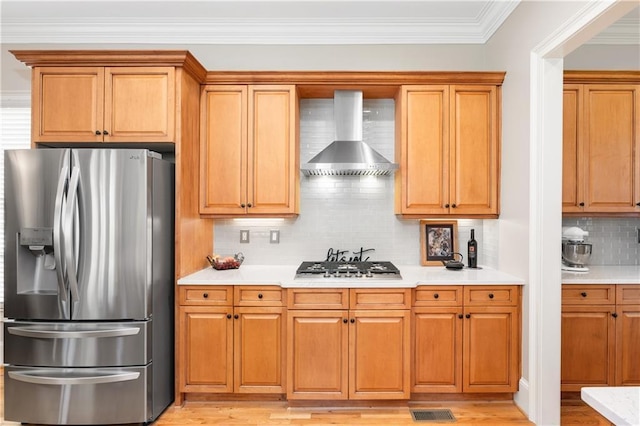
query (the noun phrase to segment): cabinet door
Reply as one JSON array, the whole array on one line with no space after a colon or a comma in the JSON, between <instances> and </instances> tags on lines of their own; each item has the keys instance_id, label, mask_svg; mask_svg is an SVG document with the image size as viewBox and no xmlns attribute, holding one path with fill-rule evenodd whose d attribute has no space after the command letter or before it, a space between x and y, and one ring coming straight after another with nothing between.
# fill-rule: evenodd
<instances>
[{"instance_id":1,"label":"cabinet door","mask_svg":"<svg viewBox=\"0 0 640 426\"><path fill-rule=\"evenodd\" d=\"M462 336L463 330L462 307L455 307L435 308L414 308L413 317L413 355L412 392L460 393L462 389Z\"/></svg>"},{"instance_id":2,"label":"cabinet door","mask_svg":"<svg viewBox=\"0 0 640 426\"><path fill-rule=\"evenodd\" d=\"M347 310L324 311L320 310L290 310L288 314L287 339L287 399L320 399L343 400L348 398L348 335L349 331Z\"/></svg>"},{"instance_id":3,"label":"cabinet door","mask_svg":"<svg viewBox=\"0 0 640 426\"><path fill-rule=\"evenodd\" d=\"M295 86L249 86L249 110L251 114L248 138L248 156L249 160L248 177L247 214L292 214L297 212L297 183L299 179L299 167L297 132L297 99Z\"/></svg>"},{"instance_id":4,"label":"cabinet door","mask_svg":"<svg viewBox=\"0 0 640 426\"><path fill-rule=\"evenodd\" d=\"M220 214L243 215L246 207L247 141L247 86L207 86L203 91L201 101L201 119L202 123L200 166L200 214Z\"/></svg>"},{"instance_id":5,"label":"cabinet door","mask_svg":"<svg viewBox=\"0 0 640 426\"><path fill-rule=\"evenodd\" d=\"M519 348L519 325L517 319L517 307L479 307L465 308L465 316L463 330L463 392L517 392L519 376Z\"/></svg>"},{"instance_id":6,"label":"cabinet door","mask_svg":"<svg viewBox=\"0 0 640 426\"><path fill-rule=\"evenodd\" d=\"M183 365L179 373L180 382L179 387L181 392L233 392L233 324L231 312L232 307L196 307L188 306L179 308L181 337L179 341L180 359L183 360Z\"/></svg>"},{"instance_id":7,"label":"cabinet door","mask_svg":"<svg viewBox=\"0 0 640 426\"><path fill-rule=\"evenodd\" d=\"M577 306L563 305L562 309L561 336L561 391L578 391L585 386L604 386L613 385L614 379L615 326L613 317L614 305L596 306Z\"/></svg>"},{"instance_id":8,"label":"cabinet door","mask_svg":"<svg viewBox=\"0 0 640 426\"><path fill-rule=\"evenodd\" d=\"M583 137L583 93L581 85L568 85L564 85L563 100L563 177L562 206L563 212L581 212L584 206L583 163L583 151L582 147Z\"/></svg>"},{"instance_id":9,"label":"cabinet door","mask_svg":"<svg viewBox=\"0 0 640 426\"><path fill-rule=\"evenodd\" d=\"M118 67L105 69L105 103L104 142L173 142L175 138L175 116L176 112L175 91L175 69L171 67Z\"/></svg>"},{"instance_id":10,"label":"cabinet door","mask_svg":"<svg viewBox=\"0 0 640 426\"><path fill-rule=\"evenodd\" d=\"M586 181L585 200L585 212L610 212L619 213L640 211L636 203L640 202L640 174L638 150L640 148L637 135L637 129L640 125L640 115L637 110L640 105L640 90L638 86L628 85L585 85L584 101L585 109L585 177Z\"/></svg>"},{"instance_id":11,"label":"cabinet door","mask_svg":"<svg viewBox=\"0 0 640 426\"><path fill-rule=\"evenodd\" d=\"M396 174L396 183L400 190L396 191L396 213L407 214L447 214L449 209L449 86L403 86L400 98L400 134L399 140L400 169Z\"/></svg>"},{"instance_id":12,"label":"cabinet door","mask_svg":"<svg viewBox=\"0 0 640 426\"><path fill-rule=\"evenodd\" d=\"M456 215L479 214L498 215L499 132L498 127L498 89L494 86L451 86L450 117L450 167L449 176L451 213Z\"/></svg>"},{"instance_id":13,"label":"cabinet door","mask_svg":"<svg viewBox=\"0 0 640 426\"><path fill-rule=\"evenodd\" d=\"M37 67L33 69L32 94L32 142L102 142L103 124L104 69L100 67Z\"/></svg>"},{"instance_id":14,"label":"cabinet door","mask_svg":"<svg viewBox=\"0 0 640 426\"><path fill-rule=\"evenodd\" d=\"M636 386L640 386L640 305L618 305L616 310L617 316L616 321L616 375L615 386L625 386L629 385Z\"/></svg>"},{"instance_id":15,"label":"cabinet door","mask_svg":"<svg viewBox=\"0 0 640 426\"><path fill-rule=\"evenodd\" d=\"M349 399L408 399L410 395L410 310L396 310L362 311L350 311L349 352Z\"/></svg>"},{"instance_id":16,"label":"cabinet door","mask_svg":"<svg viewBox=\"0 0 640 426\"><path fill-rule=\"evenodd\" d=\"M257 307L250 307L240 308L236 307L234 311L234 333L235 337L234 350L234 373L235 392L242 393L284 393L284 359L284 340L286 324L284 318L284 308L272 307L263 308Z\"/></svg>"}]
</instances>

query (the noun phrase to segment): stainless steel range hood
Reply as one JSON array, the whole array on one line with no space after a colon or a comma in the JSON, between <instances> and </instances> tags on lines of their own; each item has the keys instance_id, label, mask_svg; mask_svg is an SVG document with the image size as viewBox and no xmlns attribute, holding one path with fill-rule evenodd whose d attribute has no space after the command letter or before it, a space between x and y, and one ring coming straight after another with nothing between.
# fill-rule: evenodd
<instances>
[{"instance_id":1,"label":"stainless steel range hood","mask_svg":"<svg viewBox=\"0 0 640 426\"><path fill-rule=\"evenodd\" d=\"M397 164L392 163L368 145L362 141L363 105L363 95L361 91L343 90L335 90L334 95L334 116L336 128L336 140L330 144L308 162L300 167L305 176L326 175L390 175L398 168Z\"/></svg>"}]
</instances>

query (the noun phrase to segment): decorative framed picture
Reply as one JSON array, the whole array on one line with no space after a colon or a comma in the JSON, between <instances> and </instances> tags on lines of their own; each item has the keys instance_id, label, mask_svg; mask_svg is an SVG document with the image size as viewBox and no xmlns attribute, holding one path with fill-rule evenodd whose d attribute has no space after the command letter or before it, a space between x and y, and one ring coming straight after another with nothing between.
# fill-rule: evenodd
<instances>
[{"instance_id":1,"label":"decorative framed picture","mask_svg":"<svg viewBox=\"0 0 640 426\"><path fill-rule=\"evenodd\" d=\"M456 251L457 231L457 221L453 220L420 220L421 261L421 265L425 266L442 265L442 261L452 260Z\"/></svg>"}]
</instances>

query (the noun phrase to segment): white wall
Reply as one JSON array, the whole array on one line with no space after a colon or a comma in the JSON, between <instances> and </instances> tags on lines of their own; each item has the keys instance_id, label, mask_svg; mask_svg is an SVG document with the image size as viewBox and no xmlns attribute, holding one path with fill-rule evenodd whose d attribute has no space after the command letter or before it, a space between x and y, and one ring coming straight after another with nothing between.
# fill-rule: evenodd
<instances>
[{"instance_id":1,"label":"white wall","mask_svg":"<svg viewBox=\"0 0 640 426\"><path fill-rule=\"evenodd\" d=\"M580 47L567 55L564 59L564 68L567 70L636 70L640 69L640 47L637 45L591 45L587 44Z\"/></svg>"}]
</instances>

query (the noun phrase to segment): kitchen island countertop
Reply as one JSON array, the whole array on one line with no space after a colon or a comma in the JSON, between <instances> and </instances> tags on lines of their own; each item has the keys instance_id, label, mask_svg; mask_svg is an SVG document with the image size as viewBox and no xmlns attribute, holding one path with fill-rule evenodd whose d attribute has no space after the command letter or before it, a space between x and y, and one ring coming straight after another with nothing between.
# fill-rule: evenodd
<instances>
[{"instance_id":1,"label":"kitchen island countertop","mask_svg":"<svg viewBox=\"0 0 640 426\"><path fill-rule=\"evenodd\" d=\"M589 266L589 272L574 272L562 271L562 284L640 284L640 266L596 265L594 266Z\"/></svg>"},{"instance_id":2,"label":"kitchen island countertop","mask_svg":"<svg viewBox=\"0 0 640 426\"><path fill-rule=\"evenodd\" d=\"M178 285L278 285L284 288L302 288L306 287L321 288L411 288L421 285L520 285L524 284L524 280L509 274L493 269L485 267L476 269L448 270L443 266L424 267L420 266L397 265L403 278L390 280L378 279L362 279L354 278L348 279L326 278L293 279L298 265L242 265L239 269L219 271L209 268L204 269L178 279Z\"/></svg>"},{"instance_id":3,"label":"kitchen island countertop","mask_svg":"<svg viewBox=\"0 0 640 426\"><path fill-rule=\"evenodd\" d=\"M640 387L635 386L625 386L623 387L583 387L581 390L581 399L605 417L609 421L618 426L635 426L640 425Z\"/></svg>"}]
</instances>

